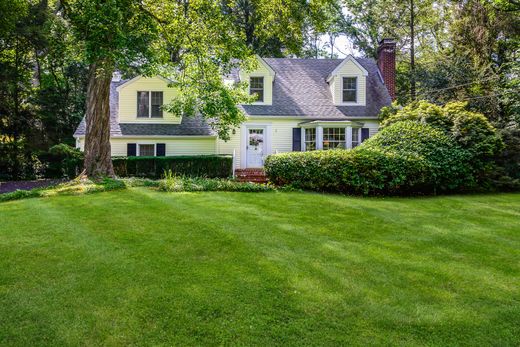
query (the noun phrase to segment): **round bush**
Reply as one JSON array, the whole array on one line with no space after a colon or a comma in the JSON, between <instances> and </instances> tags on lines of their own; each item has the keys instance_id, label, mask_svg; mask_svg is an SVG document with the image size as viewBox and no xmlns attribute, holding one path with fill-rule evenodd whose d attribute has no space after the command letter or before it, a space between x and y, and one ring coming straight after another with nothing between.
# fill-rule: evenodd
<instances>
[{"instance_id":1,"label":"round bush","mask_svg":"<svg viewBox=\"0 0 520 347\"><path fill-rule=\"evenodd\" d=\"M475 186L476 182L471 165L471 156L469 152L462 148L442 131L428 124L411 121L401 121L384 128L377 134L365 142L362 148L379 149L383 151L396 151L402 154L409 153L425 159L429 167L427 188L436 191L453 191L467 189Z\"/></svg>"},{"instance_id":2,"label":"round bush","mask_svg":"<svg viewBox=\"0 0 520 347\"><path fill-rule=\"evenodd\" d=\"M384 120L382 123L382 128L404 121L414 121L418 123L424 123L442 131L462 148L467 150L472 157L471 163L474 169L478 171L483 170L488 162L497 156L502 150L504 146L502 141L496 130L485 116L479 113L472 112L467 110L467 103L461 102L455 102L449 103L442 107L425 101L418 101L400 109L397 107L388 108L383 112Z\"/></svg>"}]
</instances>

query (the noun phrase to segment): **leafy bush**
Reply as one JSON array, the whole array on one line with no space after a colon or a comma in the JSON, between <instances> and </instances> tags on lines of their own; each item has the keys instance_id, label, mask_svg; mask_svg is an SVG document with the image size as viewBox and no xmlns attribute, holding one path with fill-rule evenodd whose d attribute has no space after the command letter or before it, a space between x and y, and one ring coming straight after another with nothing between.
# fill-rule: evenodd
<instances>
[{"instance_id":1,"label":"leafy bush","mask_svg":"<svg viewBox=\"0 0 520 347\"><path fill-rule=\"evenodd\" d=\"M459 102L448 103L443 107L423 101L420 101L401 108L394 107L386 109L385 119L382 123L382 128L389 126L396 123L408 120L428 124L442 131L462 148L468 151L472 155L471 163L474 170L479 171L489 169L488 165L500 152L503 148L503 143L495 128L491 124L484 115L466 110L467 103Z\"/></svg>"},{"instance_id":2,"label":"leafy bush","mask_svg":"<svg viewBox=\"0 0 520 347\"><path fill-rule=\"evenodd\" d=\"M500 154L497 159L497 163L499 167L503 168L504 172L513 179L520 179L520 126L511 126L500 130L500 133L505 145L505 149Z\"/></svg>"},{"instance_id":3,"label":"leafy bush","mask_svg":"<svg viewBox=\"0 0 520 347\"><path fill-rule=\"evenodd\" d=\"M266 159L265 165L266 173L270 181L278 185L289 185L294 188L312 190L337 192L353 194L394 194L414 191L414 187L423 185L425 180L426 164L420 157L412 155L401 155L396 152L360 148L353 150L340 150L284 153L270 156Z\"/></svg>"},{"instance_id":4,"label":"leafy bush","mask_svg":"<svg viewBox=\"0 0 520 347\"><path fill-rule=\"evenodd\" d=\"M175 176L171 170L165 171L165 178L159 182L159 190L170 192L184 192L207 191L223 191L246 192L261 192L274 190L273 188L267 185L247 182L240 182L227 179L212 179L197 177L189 177Z\"/></svg>"},{"instance_id":5,"label":"leafy bush","mask_svg":"<svg viewBox=\"0 0 520 347\"><path fill-rule=\"evenodd\" d=\"M422 123L426 123L432 126L448 132L452 125L452 121L447 117L442 107L423 101L418 101L418 102L410 104L404 107L397 107L397 105L393 105L392 107L385 107L382 111L380 117L383 120L381 124L382 127L388 126L397 122L409 120Z\"/></svg>"},{"instance_id":6,"label":"leafy bush","mask_svg":"<svg viewBox=\"0 0 520 347\"><path fill-rule=\"evenodd\" d=\"M491 176L492 185L498 190L505 191L516 191L520 190L520 127L515 125L511 125L504 128L500 129L500 134L505 146L504 150L497 156L496 161L497 166Z\"/></svg>"},{"instance_id":7,"label":"leafy bush","mask_svg":"<svg viewBox=\"0 0 520 347\"><path fill-rule=\"evenodd\" d=\"M124 177L134 177L160 178L165 171L171 170L174 175L179 175L191 177L226 178L232 176L232 157L225 155L202 155L200 156L185 156L163 157L125 157L113 158L114 170L117 176Z\"/></svg>"},{"instance_id":8,"label":"leafy bush","mask_svg":"<svg viewBox=\"0 0 520 347\"><path fill-rule=\"evenodd\" d=\"M362 147L368 149L378 149L387 152L397 152L403 155L416 155L426 160L428 168L428 185L429 189L444 191L453 191L475 187L476 181L470 163L472 156L468 151L462 148L442 131L427 124L410 121L401 121L383 129L373 137L364 142Z\"/></svg>"},{"instance_id":9,"label":"leafy bush","mask_svg":"<svg viewBox=\"0 0 520 347\"><path fill-rule=\"evenodd\" d=\"M24 140L23 139L15 140L7 136L0 135L0 181L7 180L22 180L40 178L43 172L43 166L37 156L28 149Z\"/></svg>"},{"instance_id":10,"label":"leafy bush","mask_svg":"<svg viewBox=\"0 0 520 347\"><path fill-rule=\"evenodd\" d=\"M50 178L73 178L80 174L84 158L84 154L80 150L65 144L58 144L50 148L48 152L42 153L39 156L40 160L45 164L45 177Z\"/></svg>"},{"instance_id":11,"label":"leafy bush","mask_svg":"<svg viewBox=\"0 0 520 347\"><path fill-rule=\"evenodd\" d=\"M266 174L273 183L283 185L288 184L296 188L357 194L397 194L430 193L438 191L455 191L474 186L474 179L467 164L469 154L441 131L426 124L404 121L388 127L353 150L316 151L273 155L268 157L265 164Z\"/></svg>"}]
</instances>

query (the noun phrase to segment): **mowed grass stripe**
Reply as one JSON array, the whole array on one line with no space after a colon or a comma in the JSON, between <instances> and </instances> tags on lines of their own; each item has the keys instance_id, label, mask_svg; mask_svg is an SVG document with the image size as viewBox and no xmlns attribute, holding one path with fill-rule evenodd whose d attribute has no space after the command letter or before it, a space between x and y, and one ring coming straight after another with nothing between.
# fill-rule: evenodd
<instances>
[{"instance_id":1,"label":"mowed grass stripe","mask_svg":"<svg viewBox=\"0 0 520 347\"><path fill-rule=\"evenodd\" d=\"M141 188L85 196L22 200L0 204L0 265L3 270L0 277L0 322L0 345L75 345L79 344L100 345L156 344L179 345L364 345L368 344L401 345L515 345L520 331L519 287L520 283L520 194L511 194L414 198L358 198L308 193L162 193Z\"/></svg>"}]
</instances>

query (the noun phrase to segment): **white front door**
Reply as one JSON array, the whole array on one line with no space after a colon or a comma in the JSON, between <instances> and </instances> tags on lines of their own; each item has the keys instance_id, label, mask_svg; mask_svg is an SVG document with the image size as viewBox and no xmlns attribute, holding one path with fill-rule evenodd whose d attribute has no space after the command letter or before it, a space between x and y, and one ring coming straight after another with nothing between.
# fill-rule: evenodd
<instances>
[{"instance_id":1,"label":"white front door","mask_svg":"<svg viewBox=\"0 0 520 347\"><path fill-rule=\"evenodd\" d=\"M246 164L248 168L258 168L263 167L263 159L265 148L265 133L263 128L248 128L247 131L246 154Z\"/></svg>"}]
</instances>

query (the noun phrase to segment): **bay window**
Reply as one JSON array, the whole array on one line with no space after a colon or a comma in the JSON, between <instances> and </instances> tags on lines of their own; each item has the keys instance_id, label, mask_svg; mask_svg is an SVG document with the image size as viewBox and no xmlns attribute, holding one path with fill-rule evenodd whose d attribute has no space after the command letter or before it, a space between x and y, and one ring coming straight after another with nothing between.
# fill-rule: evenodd
<instances>
[{"instance_id":1,"label":"bay window","mask_svg":"<svg viewBox=\"0 0 520 347\"><path fill-rule=\"evenodd\" d=\"M305 133L305 150L308 151L316 150L316 128L306 128L308 129L304 129Z\"/></svg>"},{"instance_id":2,"label":"bay window","mask_svg":"<svg viewBox=\"0 0 520 347\"><path fill-rule=\"evenodd\" d=\"M323 128L323 148L324 150L340 148L345 148L345 128Z\"/></svg>"},{"instance_id":3,"label":"bay window","mask_svg":"<svg viewBox=\"0 0 520 347\"><path fill-rule=\"evenodd\" d=\"M352 148L354 148L358 146L359 144L359 128L352 128Z\"/></svg>"}]
</instances>

